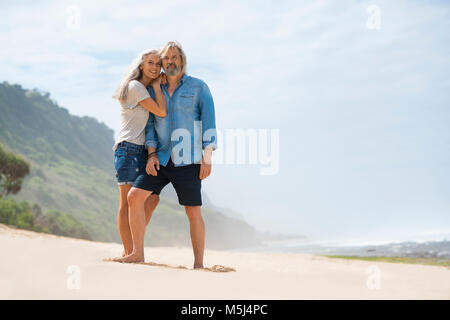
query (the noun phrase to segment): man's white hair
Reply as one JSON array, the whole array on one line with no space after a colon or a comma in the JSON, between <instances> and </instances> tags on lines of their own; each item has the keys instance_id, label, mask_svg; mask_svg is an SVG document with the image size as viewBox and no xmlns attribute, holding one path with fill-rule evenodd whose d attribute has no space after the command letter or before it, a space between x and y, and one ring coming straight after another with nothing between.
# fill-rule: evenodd
<instances>
[{"instance_id":1,"label":"man's white hair","mask_svg":"<svg viewBox=\"0 0 450 320\"><path fill-rule=\"evenodd\" d=\"M186 74L187 68L187 60L186 55L180 43L176 41L169 41L160 49L159 54L162 59L164 56L170 48L177 48L180 54L182 62L182 67L181 71L183 75Z\"/></svg>"}]
</instances>

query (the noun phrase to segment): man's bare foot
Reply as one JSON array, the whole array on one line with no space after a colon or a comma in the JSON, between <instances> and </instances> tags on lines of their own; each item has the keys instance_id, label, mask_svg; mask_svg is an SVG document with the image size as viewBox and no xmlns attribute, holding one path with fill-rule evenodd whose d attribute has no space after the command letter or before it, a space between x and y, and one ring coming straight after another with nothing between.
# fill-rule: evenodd
<instances>
[{"instance_id":1,"label":"man's bare foot","mask_svg":"<svg viewBox=\"0 0 450 320\"><path fill-rule=\"evenodd\" d=\"M203 269L203 267L204 269L203 264L194 264L194 267L192 268L197 269Z\"/></svg>"},{"instance_id":2,"label":"man's bare foot","mask_svg":"<svg viewBox=\"0 0 450 320\"><path fill-rule=\"evenodd\" d=\"M112 260L117 262L132 263L144 262L144 256L143 254L133 253L132 254L124 256L124 257L117 258L113 258Z\"/></svg>"}]
</instances>

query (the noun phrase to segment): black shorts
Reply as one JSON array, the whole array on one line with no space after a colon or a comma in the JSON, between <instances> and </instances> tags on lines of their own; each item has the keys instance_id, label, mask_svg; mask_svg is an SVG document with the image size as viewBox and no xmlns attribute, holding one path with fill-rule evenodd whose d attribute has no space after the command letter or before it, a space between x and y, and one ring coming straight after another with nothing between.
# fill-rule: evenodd
<instances>
[{"instance_id":1,"label":"black shorts","mask_svg":"<svg viewBox=\"0 0 450 320\"><path fill-rule=\"evenodd\" d=\"M201 179L199 178L200 170L200 164L192 164L184 166L175 167L170 157L167 166L160 165L160 169L157 173L157 176L149 175L146 173L139 175L134 182L133 187L150 191L156 194L160 194L161 190L170 182L173 186L177 194L178 198L179 204L185 206L202 206L201 191Z\"/></svg>"}]
</instances>

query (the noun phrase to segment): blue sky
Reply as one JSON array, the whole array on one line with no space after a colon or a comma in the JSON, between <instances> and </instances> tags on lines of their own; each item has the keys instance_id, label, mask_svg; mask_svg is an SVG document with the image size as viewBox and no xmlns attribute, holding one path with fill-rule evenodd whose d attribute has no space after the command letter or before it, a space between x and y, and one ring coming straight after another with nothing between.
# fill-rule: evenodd
<instances>
[{"instance_id":1,"label":"blue sky","mask_svg":"<svg viewBox=\"0 0 450 320\"><path fill-rule=\"evenodd\" d=\"M218 129L280 129L280 171L274 176L260 176L258 166L215 165L212 176L205 181L203 189L215 204L241 213L248 222L262 230L305 234L316 239L375 239L407 237L414 234L450 232L450 76L450 5L445 1L267 1L134 1L68 1L18 2L3 4L0 13L0 60L0 79L51 92L52 97L74 114L94 116L117 131L120 123L117 102L110 97L130 62L142 49L159 47L169 40L175 39L181 42L188 56L188 73L208 82L215 100ZM380 10L380 30L369 29L367 7L375 4ZM80 28L69 28L65 25L70 17L67 7L76 5L80 13Z\"/></svg>"}]
</instances>

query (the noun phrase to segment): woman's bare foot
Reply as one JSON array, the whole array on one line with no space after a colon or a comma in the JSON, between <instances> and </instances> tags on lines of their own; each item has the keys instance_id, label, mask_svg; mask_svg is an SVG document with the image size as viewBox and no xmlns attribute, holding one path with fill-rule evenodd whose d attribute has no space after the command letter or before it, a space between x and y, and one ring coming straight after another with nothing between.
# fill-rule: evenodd
<instances>
[{"instance_id":1,"label":"woman's bare foot","mask_svg":"<svg viewBox=\"0 0 450 320\"><path fill-rule=\"evenodd\" d=\"M144 254L132 253L131 254L118 258L114 258L111 260L118 262L133 263L144 262Z\"/></svg>"},{"instance_id":2,"label":"woman's bare foot","mask_svg":"<svg viewBox=\"0 0 450 320\"><path fill-rule=\"evenodd\" d=\"M194 267L192 268L197 269L203 269L203 267L204 269L203 264L194 264Z\"/></svg>"}]
</instances>

